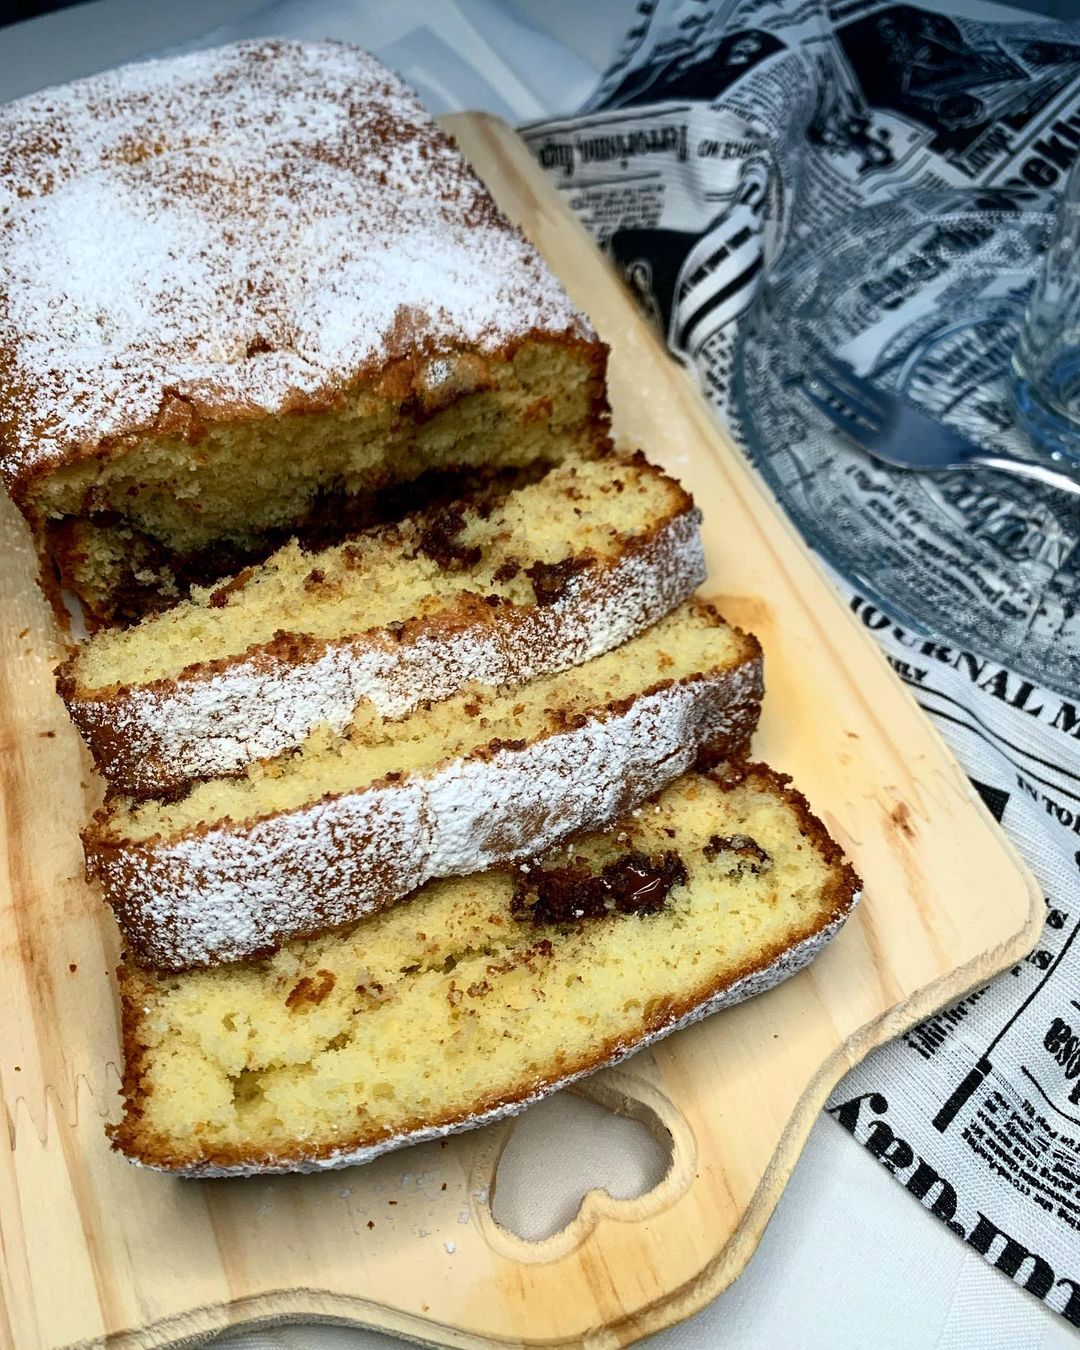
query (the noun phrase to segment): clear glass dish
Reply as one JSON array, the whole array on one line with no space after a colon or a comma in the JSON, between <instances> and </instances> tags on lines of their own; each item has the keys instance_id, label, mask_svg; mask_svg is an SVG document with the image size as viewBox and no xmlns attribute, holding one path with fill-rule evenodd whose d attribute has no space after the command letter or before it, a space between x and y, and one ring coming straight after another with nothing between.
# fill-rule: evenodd
<instances>
[{"instance_id":1,"label":"clear glass dish","mask_svg":"<svg viewBox=\"0 0 1080 1350\"><path fill-rule=\"evenodd\" d=\"M734 388L736 426L754 462L813 549L906 626L998 661L1069 694L1080 693L1080 502L1031 482L980 469L931 474L899 471L882 466L835 432L799 391L801 377L820 349L840 355L884 387L897 390L989 449L1030 457L1034 454L1014 424L1008 384L1011 353L1057 203L1050 194L944 190L914 193L855 211L836 227L789 243L743 329L736 357Z\"/></svg>"}]
</instances>

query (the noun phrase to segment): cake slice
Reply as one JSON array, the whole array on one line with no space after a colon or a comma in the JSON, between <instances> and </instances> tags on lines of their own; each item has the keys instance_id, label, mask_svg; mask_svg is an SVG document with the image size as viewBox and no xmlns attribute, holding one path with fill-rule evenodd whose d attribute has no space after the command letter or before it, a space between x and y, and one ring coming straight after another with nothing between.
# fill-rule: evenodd
<instances>
[{"instance_id":1,"label":"cake slice","mask_svg":"<svg viewBox=\"0 0 1080 1350\"><path fill-rule=\"evenodd\" d=\"M266 552L298 531L367 517L378 490L439 470L531 464L607 443L606 349L526 240L497 209L485 188L407 86L367 54L346 44L260 40L124 67L0 106L0 475L30 522L45 570L81 598L91 623L133 618Z\"/></svg>"},{"instance_id":2,"label":"cake slice","mask_svg":"<svg viewBox=\"0 0 1080 1350\"><path fill-rule=\"evenodd\" d=\"M103 630L78 647L58 672L58 687L101 772L123 793L142 796L170 791L191 779L222 775L297 745L322 722L339 734L352 722L361 703L382 717L401 718L425 701L445 699L473 680L490 685L517 683L588 660L619 645L684 601L705 576L697 512L688 493L642 458L572 456L541 479L498 498L444 505L312 554L293 542L265 561L129 628Z\"/></svg>"},{"instance_id":3,"label":"cake slice","mask_svg":"<svg viewBox=\"0 0 1080 1350\"><path fill-rule=\"evenodd\" d=\"M241 776L198 782L180 799L111 800L84 833L88 871L101 880L135 960L155 968L176 969L242 959L302 935L346 923L396 900L433 877L466 874L545 847L572 832L607 822L691 766L702 755L728 759L744 753L757 720L762 690L760 647L753 638L729 627L708 606L691 602L617 650L564 672L540 677L523 686L476 687L391 722L371 713L339 736L322 727L297 750L253 765Z\"/></svg>"},{"instance_id":4,"label":"cake slice","mask_svg":"<svg viewBox=\"0 0 1080 1350\"><path fill-rule=\"evenodd\" d=\"M173 976L156 975L127 964L120 970L124 1034L123 1119L112 1131L115 1146L133 1160L163 1170L201 1176L329 1168L364 1162L389 1149L487 1123L724 1006L767 989L804 967L839 929L857 900L860 883L839 849L787 779L753 765L721 778L690 772L603 833L590 834L526 864L427 885L407 902L334 934L288 944L265 961Z\"/></svg>"}]
</instances>

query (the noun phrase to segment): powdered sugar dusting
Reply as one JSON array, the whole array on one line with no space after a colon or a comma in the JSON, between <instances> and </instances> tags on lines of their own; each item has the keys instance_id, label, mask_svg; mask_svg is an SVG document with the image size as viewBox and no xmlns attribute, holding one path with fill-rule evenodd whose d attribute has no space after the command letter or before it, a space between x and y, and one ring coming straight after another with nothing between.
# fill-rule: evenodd
<instances>
[{"instance_id":1,"label":"powdered sugar dusting","mask_svg":"<svg viewBox=\"0 0 1080 1350\"><path fill-rule=\"evenodd\" d=\"M100 879L135 956L143 964L170 969L238 960L287 939L353 921L437 877L466 874L547 848L575 831L606 824L690 768L704 745L726 745L730 754L744 748L756 721L762 688L760 659L754 655L633 699L619 711L594 714L584 724L493 753L454 759L393 785L366 788L234 827L220 826L155 842L106 844L91 835L87 842L88 865Z\"/></svg>"},{"instance_id":2,"label":"powdered sugar dusting","mask_svg":"<svg viewBox=\"0 0 1080 1350\"><path fill-rule=\"evenodd\" d=\"M365 53L343 44L259 41L124 68L0 107L0 339L8 366L0 393L0 419L11 428L1 467L9 486L42 467L116 438L167 427L178 403L206 416L251 417L329 401L362 370L412 352L468 343L489 351L531 331L590 332L536 253L496 210L484 188L406 86Z\"/></svg>"},{"instance_id":3,"label":"powdered sugar dusting","mask_svg":"<svg viewBox=\"0 0 1080 1350\"><path fill-rule=\"evenodd\" d=\"M68 709L105 775L127 792L154 793L191 779L226 774L300 744L319 723L328 723L336 734L345 730L365 698L381 717L402 718L424 701L449 698L472 680L488 686L516 684L582 663L615 648L674 609L705 579L698 511L690 507L657 531L644 547L626 550L611 566L577 573L554 605L525 607L510 605L465 628L436 622L405 644L380 631L294 651L287 656L255 652L206 677L197 672L174 682L124 689L107 698L71 698Z\"/></svg>"}]
</instances>

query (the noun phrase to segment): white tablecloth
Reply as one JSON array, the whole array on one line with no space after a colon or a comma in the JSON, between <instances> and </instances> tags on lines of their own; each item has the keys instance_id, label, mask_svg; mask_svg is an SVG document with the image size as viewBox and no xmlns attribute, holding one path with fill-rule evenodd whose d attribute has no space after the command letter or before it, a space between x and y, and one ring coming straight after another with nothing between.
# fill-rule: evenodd
<instances>
[{"instance_id":1,"label":"white tablecloth","mask_svg":"<svg viewBox=\"0 0 1080 1350\"><path fill-rule=\"evenodd\" d=\"M819 1121L755 1256L740 1281L697 1316L649 1341L664 1350L790 1346L805 1350L871 1345L877 1350L1052 1350L1077 1344L1069 1328L993 1269L929 1215L844 1131L826 1119ZM436 112L479 106L519 122L578 107L634 17L635 0L290 0L268 6L242 0L98 0L0 32L0 100L200 38L209 31L222 41L243 35L270 34L346 38L364 44L411 80ZM597 1184L620 1196L638 1193L655 1179L656 1157L629 1122L597 1119L601 1109L564 1094L523 1116L500 1174L500 1218L525 1236L553 1230L574 1213L576 1197ZM400 1343L376 1334L329 1327L291 1327L236 1335L221 1342L240 1350L372 1350ZM554 1150L551 1139L563 1135L567 1146Z\"/></svg>"}]
</instances>

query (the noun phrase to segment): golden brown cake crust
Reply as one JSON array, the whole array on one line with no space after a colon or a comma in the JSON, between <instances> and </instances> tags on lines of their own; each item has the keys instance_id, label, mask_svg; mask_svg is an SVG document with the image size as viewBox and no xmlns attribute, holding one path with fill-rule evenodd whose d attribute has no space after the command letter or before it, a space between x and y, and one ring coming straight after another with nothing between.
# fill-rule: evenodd
<instances>
[{"instance_id":1,"label":"golden brown cake crust","mask_svg":"<svg viewBox=\"0 0 1080 1350\"><path fill-rule=\"evenodd\" d=\"M208 424L339 408L346 389L377 377L390 397L403 390L438 406L440 391L429 387L432 357L446 351L505 356L532 339L595 348L602 367L602 348L533 249L497 210L486 190L404 84L365 53L346 44L252 41L172 59L129 66L5 105L0 115L0 475L20 505L37 477L79 460L112 457L146 436L180 435L196 444Z\"/></svg>"},{"instance_id":2,"label":"golden brown cake crust","mask_svg":"<svg viewBox=\"0 0 1080 1350\"><path fill-rule=\"evenodd\" d=\"M743 762L712 776L724 789L749 781L763 790L779 794L795 814L804 837L834 871L826 885L821 913L792 943L764 947L754 959L722 982L688 990L682 998L651 1009L643 1033L630 1043L614 1038L575 1063L560 1063L549 1076L527 1079L497 1097L473 1103L469 1113L411 1121L394 1132L359 1132L330 1146L314 1149L298 1141L294 1148L258 1156L242 1149L215 1147L179 1153L169 1141L142 1132L140 1103L145 1091L145 1051L140 1028L149 1006L144 992L153 978L126 961L118 970L122 1009L124 1118L108 1130L115 1148L133 1160L154 1168L194 1176L316 1169L363 1161L384 1151L437 1135L468 1129L516 1111L569 1082L610 1065L712 1011L774 985L809 962L843 924L860 896L862 883L841 849L789 778L763 764Z\"/></svg>"}]
</instances>

